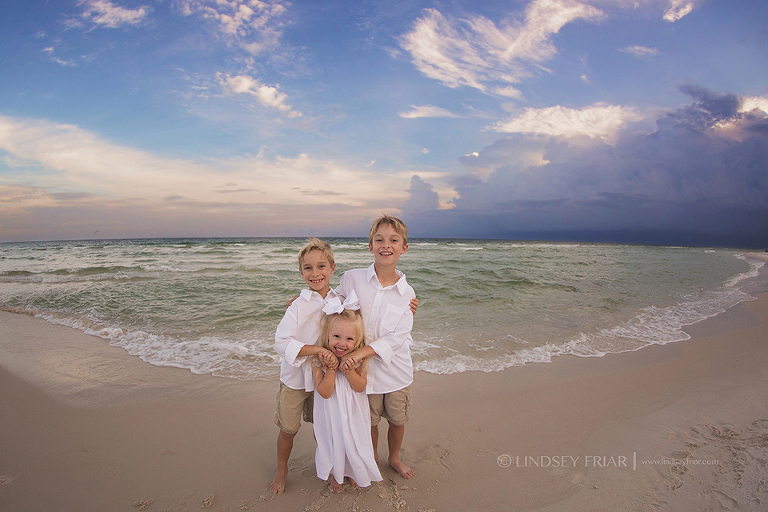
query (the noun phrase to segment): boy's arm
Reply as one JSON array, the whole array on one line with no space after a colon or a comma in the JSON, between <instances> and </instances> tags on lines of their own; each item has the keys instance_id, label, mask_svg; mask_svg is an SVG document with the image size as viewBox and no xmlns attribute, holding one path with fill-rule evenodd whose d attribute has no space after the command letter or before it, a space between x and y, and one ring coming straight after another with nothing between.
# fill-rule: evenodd
<instances>
[{"instance_id":1,"label":"boy's arm","mask_svg":"<svg viewBox=\"0 0 768 512\"><path fill-rule=\"evenodd\" d=\"M304 344L299 351L297 357L305 357L318 355L325 352L332 354L331 352L321 346L315 345Z\"/></svg>"},{"instance_id":2,"label":"boy's arm","mask_svg":"<svg viewBox=\"0 0 768 512\"><path fill-rule=\"evenodd\" d=\"M406 307L395 328L381 337L369 343L367 347L373 350L382 360L385 364L389 364L397 351L409 340L413 325L413 314L408 307Z\"/></svg>"},{"instance_id":3,"label":"boy's arm","mask_svg":"<svg viewBox=\"0 0 768 512\"><path fill-rule=\"evenodd\" d=\"M342 357L342 363L347 359L353 359L356 365L365 358L376 355L380 357L385 364L389 364L396 353L409 338L413 324L413 314L409 307L405 307L401 316L394 329L383 336L352 352Z\"/></svg>"},{"instance_id":4,"label":"boy's arm","mask_svg":"<svg viewBox=\"0 0 768 512\"><path fill-rule=\"evenodd\" d=\"M306 350L304 354L301 353L305 347L310 347L315 345L308 345L297 339L298 327L298 305L294 302L286 311L276 330L275 337L275 351L281 356L292 366L299 367L306 361L306 356L313 355Z\"/></svg>"}]
</instances>

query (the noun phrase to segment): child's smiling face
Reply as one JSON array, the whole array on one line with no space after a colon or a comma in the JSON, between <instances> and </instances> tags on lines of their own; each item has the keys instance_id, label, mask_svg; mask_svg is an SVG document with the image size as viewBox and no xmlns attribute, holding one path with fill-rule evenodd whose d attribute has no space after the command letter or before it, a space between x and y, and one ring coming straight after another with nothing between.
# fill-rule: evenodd
<instances>
[{"instance_id":1,"label":"child's smiling face","mask_svg":"<svg viewBox=\"0 0 768 512\"><path fill-rule=\"evenodd\" d=\"M369 244L369 250L374 256L375 264L383 266L396 265L399 257L407 251L408 245L404 243L404 238L389 224L382 224L374 234L372 243Z\"/></svg>"},{"instance_id":2,"label":"child's smiling face","mask_svg":"<svg viewBox=\"0 0 768 512\"><path fill-rule=\"evenodd\" d=\"M330 288L330 276L335 272L335 265L330 264L327 258L321 250L310 250L304 257L301 263L300 270L302 276L310 290L317 292L322 296L325 297Z\"/></svg>"},{"instance_id":3,"label":"child's smiling face","mask_svg":"<svg viewBox=\"0 0 768 512\"><path fill-rule=\"evenodd\" d=\"M357 328L354 322L342 320L337 320L330 329L329 336L329 347L332 353L338 357L342 356L353 351L357 341Z\"/></svg>"}]
</instances>

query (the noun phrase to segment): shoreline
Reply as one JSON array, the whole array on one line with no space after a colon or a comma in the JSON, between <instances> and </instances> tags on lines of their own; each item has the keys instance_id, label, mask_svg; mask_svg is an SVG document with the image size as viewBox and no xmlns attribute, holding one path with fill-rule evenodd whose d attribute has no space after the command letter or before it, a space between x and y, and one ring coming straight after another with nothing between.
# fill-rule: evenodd
<instances>
[{"instance_id":1,"label":"shoreline","mask_svg":"<svg viewBox=\"0 0 768 512\"><path fill-rule=\"evenodd\" d=\"M700 511L707 507L752 510L768 501L768 489L759 486L768 453L768 346L763 342L768 306L765 268L747 290L758 299L742 303L721 314L685 328L693 339L595 358L565 357L491 373L415 374L413 416L407 427L402 460L416 468L416 476L407 482L380 463L385 481L368 489L331 496L314 473L314 440L305 424L296 439L286 493L275 497L267 489L274 471L277 428L273 425L275 382L245 381L191 374L188 370L150 365L103 340L32 317L0 312L0 333L23 342L0 351L0 508L7 511L52 509L105 510L353 510L462 510L470 499L474 508L552 511L647 510ZM718 466L693 462L718 460ZM671 461L650 465L641 461Z\"/></svg>"}]
</instances>

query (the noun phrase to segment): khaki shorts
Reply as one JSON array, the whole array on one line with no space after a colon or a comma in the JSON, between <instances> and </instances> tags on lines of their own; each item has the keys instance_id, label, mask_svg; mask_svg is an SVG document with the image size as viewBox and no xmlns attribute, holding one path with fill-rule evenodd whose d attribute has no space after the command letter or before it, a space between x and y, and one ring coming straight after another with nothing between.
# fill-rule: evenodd
<instances>
[{"instance_id":1,"label":"khaki shorts","mask_svg":"<svg viewBox=\"0 0 768 512\"><path fill-rule=\"evenodd\" d=\"M368 395L371 418L371 426L377 426L383 416L392 424L398 426L405 425L409 418L411 403L411 387L409 386L400 390L385 394L372 394Z\"/></svg>"},{"instance_id":2,"label":"khaki shorts","mask_svg":"<svg viewBox=\"0 0 768 512\"><path fill-rule=\"evenodd\" d=\"M294 434L299 431L302 414L305 421L311 423L313 420L313 393L305 391L304 389L298 390L290 388L281 383L276 398L277 402L275 416L275 424L283 431L289 434Z\"/></svg>"}]
</instances>

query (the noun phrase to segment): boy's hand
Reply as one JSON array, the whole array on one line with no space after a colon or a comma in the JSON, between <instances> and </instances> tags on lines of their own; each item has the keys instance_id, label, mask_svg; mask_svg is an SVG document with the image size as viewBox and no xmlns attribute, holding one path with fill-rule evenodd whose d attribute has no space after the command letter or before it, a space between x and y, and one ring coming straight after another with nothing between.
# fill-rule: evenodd
<instances>
[{"instance_id":1,"label":"boy's hand","mask_svg":"<svg viewBox=\"0 0 768 512\"><path fill-rule=\"evenodd\" d=\"M414 298L410 301L409 306L413 314L415 314L417 310L419 301L417 298Z\"/></svg>"},{"instance_id":2,"label":"boy's hand","mask_svg":"<svg viewBox=\"0 0 768 512\"><path fill-rule=\"evenodd\" d=\"M299 296L300 295L295 295L293 298L286 302L286 308L290 307L290 306ZM415 313L415 310L414 311Z\"/></svg>"}]
</instances>

